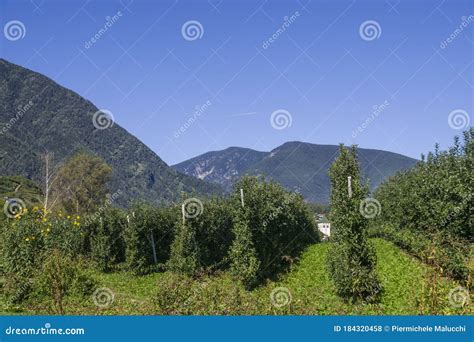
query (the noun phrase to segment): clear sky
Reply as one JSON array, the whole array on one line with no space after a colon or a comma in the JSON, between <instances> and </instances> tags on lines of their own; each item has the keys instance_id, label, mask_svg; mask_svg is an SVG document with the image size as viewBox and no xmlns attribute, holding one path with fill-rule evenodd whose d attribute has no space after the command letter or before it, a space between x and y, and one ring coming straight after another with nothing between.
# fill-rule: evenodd
<instances>
[{"instance_id":1,"label":"clear sky","mask_svg":"<svg viewBox=\"0 0 474 342\"><path fill-rule=\"evenodd\" d=\"M474 1L407 1L307 1L227 1L63 0L1 0L0 17L3 34L0 38L0 57L42 73L93 102L99 108L109 110L117 123L139 138L170 165L209 151L239 146L268 151L287 141L296 140L320 144L355 143L362 147L388 150L415 157L432 149L435 141L447 148L454 136L473 123L474 49Z\"/></svg>"}]
</instances>

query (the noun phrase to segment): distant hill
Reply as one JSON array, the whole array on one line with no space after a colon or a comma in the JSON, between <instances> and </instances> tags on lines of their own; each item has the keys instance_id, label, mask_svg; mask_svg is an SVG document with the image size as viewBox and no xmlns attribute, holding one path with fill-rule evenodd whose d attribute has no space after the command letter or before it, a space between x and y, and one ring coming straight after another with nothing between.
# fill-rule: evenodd
<instances>
[{"instance_id":1,"label":"distant hill","mask_svg":"<svg viewBox=\"0 0 474 342\"><path fill-rule=\"evenodd\" d=\"M218 184L226 189L230 189L235 181L240 177L246 174L255 175L261 175L278 182L288 189L293 191L299 189L305 198L309 201L317 203L328 203L330 194L330 183L328 172L330 166L338 154L339 147L335 145L322 145L300 142L288 142L269 152L261 152L246 148L232 147L221 151L209 152L173 166L176 170L198 178ZM371 189L375 188L385 179L400 170L411 168L417 160L398 154L386 151L358 148L362 174L370 183Z\"/></svg>"},{"instance_id":2,"label":"distant hill","mask_svg":"<svg viewBox=\"0 0 474 342\"><path fill-rule=\"evenodd\" d=\"M140 199L158 203L178 200L181 191L194 192L205 195L223 192L218 186L200 180L180 173L171 168L144 144L117 124L103 130L95 128L93 124L93 115L99 110L91 102L40 74L0 59L0 175L6 176L19 175L35 180L41 180L41 165L39 156L47 150L53 152L58 162L81 150L95 154L103 158L113 169L113 178L109 185L111 193L121 189L123 195L117 200L121 204L125 204L134 199Z\"/></svg>"}]
</instances>

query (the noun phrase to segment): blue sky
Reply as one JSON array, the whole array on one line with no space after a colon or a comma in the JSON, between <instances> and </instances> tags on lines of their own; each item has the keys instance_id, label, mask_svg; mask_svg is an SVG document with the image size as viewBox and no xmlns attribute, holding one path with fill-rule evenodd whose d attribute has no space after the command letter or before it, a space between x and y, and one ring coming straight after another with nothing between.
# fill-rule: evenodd
<instances>
[{"instance_id":1,"label":"blue sky","mask_svg":"<svg viewBox=\"0 0 474 342\"><path fill-rule=\"evenodd\" d=\"M432 149L436 141L446 148L455 136L472 123L474 74L473 64L474 2L470 1L225 1L149 1L141 0L103 1L1 0L0 17L4 33L0 38L0 57L42 73L90 100L99 108L111 111L116 122L147 144L168 164L173 164L208 151L240 146L268 151L287 141L296 140L322 144L355 143L362 147L388 150L415 157ZM13 19L22 23L20 38L4 31ZM183 34L183 26L190 21L191 29ZM195 115L196 107L205 108ZM198 34L193 36L193 24Z\"/></svg>"}]
</instances>

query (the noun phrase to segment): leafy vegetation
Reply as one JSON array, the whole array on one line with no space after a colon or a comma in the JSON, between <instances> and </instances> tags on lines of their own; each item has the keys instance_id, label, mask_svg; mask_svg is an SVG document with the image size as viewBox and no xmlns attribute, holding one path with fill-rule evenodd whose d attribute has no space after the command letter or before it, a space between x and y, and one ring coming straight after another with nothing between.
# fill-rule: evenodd
<instances>
[{"instance_id":1,"label":"leafy vegetation","mask_svg":"<svg viewBox=\"0 0 474 342\"><path fill-rule=\"evenodd\" d=\"M94 212L98 206L102 205L106 198L107 190L106 184L110 180L112 173L112 169L99 157L83 152L76 154L66 161L59 170L56 181L53 185L53 189L61 194L61 203L66 212L78 214L89 214Z\"/></svg>"},{"instance_id":2,"label":"leafy vegetation","mask_svg":"<svg viewBox=\"0 0 474 342\"><path fill-rule=\"evenodd\" d=\"M260 283L263 279L271 277L289 266L289 261L298 256L301 251L308 245L319 241L319 237L313 216L299 194L285 192L282 187L274 183L258 182L256 177L244 177L236 185L236 190L241 189L241 193L235 191L233 198L234 205L238 208L243 200L243 206L237 211L234 228L234 233L236 237L233 242L230 253L232 273L242 281L248 288Z\"/></svg>"},{"instance_id":3,"label":"leafy vegetation","mask_svg":"<svg viewBox=\"0 0 474 342\"><path fill-rule=\"evenodd\" d=\"M92 211L87 198L77 206L64 206L70 210L67 214L36 208L23 210L5 222L5 228L2 233L4 264L4 271L7 281L8 297L19 297L19 303L34 291L34 287L28 285L31 280L36 283L37 271L47 264L49 255L55 255L48 270L58 267L57 275L63 275L65 279L56 279L53 274L50 280L59 290L50 293L55 308L61 312L63 299L72 280L70 270L58 261L59 255L72 262L85 258L101 272L110 272L125 268L137 276L166 269L178 274L194 277L210 274L230 268L235 278L240 280L248 287L256 285L284 270L290 260L298 255L307 245L318 241L313 216L301 197L287 192L275 183L259 183L256 178L244 178L239 185L245 195L245 207L241 206L240 192L228 199L215 199L202 202L196 198L185 199L183 206L184 221L177 206L155 207L138 203L127 211L109 207L98 216ZM76 172L70 172L84 180L84 193L88 193L89 184L94 184L98 187L103 186L104 180L102 176L95 178L80 172L82 167L74 163ZM245 261L249 252L254 261L254 271L245 278L236 269L248 267ZM239 223L243 226L249 237L247 242L239 238ZM79 209L86 213L84 217L69 214ZM14 291L22 291L24 295L18 296ZM71 182L78 178L72 177ZM242 251L244 255L235 252Z\"/></svg>"},{"instance_id":4,"label":"leafy vegetation","mask_svg":"<svg viewBox=\"0 0 474 342\"><path fill-rule=\"evenodd\" d=\"M129 272L93 273L98 286L110 289L115 294L113 302L107 307L99 308L95 305L91 296L84 297L79 294L68 294L63 301L65 314L97 314L101 315L134 314L195 314L214 315L218 314L233 315L241 314L300 315L373 315L388 314L392 315L443 314L473 314L473 306L453 307L449 301L449 292L458 286L453 280L438 277L435 284L430 277L432 269L414 258L406 254L389 242L379 239L372 240L377 252L377 271L384 290L378 303L348 303L338 296L330 276L326 270L325 263L330 243L315 244L306 249L298 262L294 264L288 273L249 292L227 273L220 273L213 276L205 276L195 279L170 272L156 273L138 277ZM4 314L44 314L52 312L46 303L37 301L23 306L7 303L4 297L0 295L0 311ZM291 300L286 306L276 307L272 304L271 295L274 290L281 287L287 288L291 296ZM426 305L430 302L436 302L436 307Z\"/></svg>"},{"instance_id":5,"label":"leafy vegetation","mask_svg":"<svg viewBox=\"0 0 474 342\"><path fill-rule=\"evenodd\" d=\"M375 271L376 259L375 251L367 238L368 219L363 216L359 209L361 204L366 198L368 194L368 186L361 184L359 165L355 145L350 150L341 144L339 156L330 168L330 175L332 184L330 217L333 228L331 234L332 244L328 258L328 269L337 289L337 293L347 300L355 301L362 300L373 301L378 299L382 289Z\"/></svg>"},{"instance_id":6,"label":"leafy vegetation","mask_svg":"<svg viewBox=\"0 0 474 342\"><path fill-rule=\"evenodd\" d=\"M464 281L469 285L472 281L472 264L469 244L473 242L474 236L474 199L473 195L474 183L473 171L474 167L474 129L465 132L463 142L456 136L453 146L447 151L439 151L438 147L412 169L399 173L381 185L376 191L375 196L381 203L381 214L373 229L374 235L390 239L403 248L423 259L439 265L440 270L445 274Z\"/></svg>"}]
</instances>

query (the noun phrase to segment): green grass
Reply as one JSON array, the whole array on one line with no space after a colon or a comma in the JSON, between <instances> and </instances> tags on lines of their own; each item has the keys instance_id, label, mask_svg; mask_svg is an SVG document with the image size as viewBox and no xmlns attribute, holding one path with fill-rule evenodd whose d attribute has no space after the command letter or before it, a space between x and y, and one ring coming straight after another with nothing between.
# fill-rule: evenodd
<instances>
[{"instance_id":1,"label":"green grass","mask_svg":"<svg viewBox=\"0 0 474 342\"><path fill-rule=\"evenodd\" d=\"M330 244L326 243L317 244L308 248L291 270L277 281L271 281L250 292L238 285L226 274L205 278L200 281L194 281L187 291L180 292L182 302L173 313L196 314L282 314L305 315L386 315L431 314L473 314L472 307L456 309L449 305L448 296L450 290L459 285L449 279L438 277L436 282L427 279L430 268L402 251L391 243L381 239L371 239L376 248L378 260L377 269L384 291L380 302L376 304L351 304L345 302L335 294L334 287L325 269L325 259ZM179 287L179 282L175 287L163 288L162 284L173 275L167 273L157 273L142 277L136 277L128 273L115 273L111 274L96 274L99 286L111 289L115 295L114 303L108 308L102 309L96 308L91 299L68 299L67 314L106 314L110 315L147 314L164 314L152 301L160 287L167 296ZM288 288L292 298L291 303L279 308L272 305L270 298L272 291L278 287ZM22 314L47 313L43 309L32 309L19 312ZM232 300L233 293L238 293L239 300ZM434 291L434 295L428 296L429 291ZM428 287L428 282L437 285Z\"/></svg>"}]
</instances>

